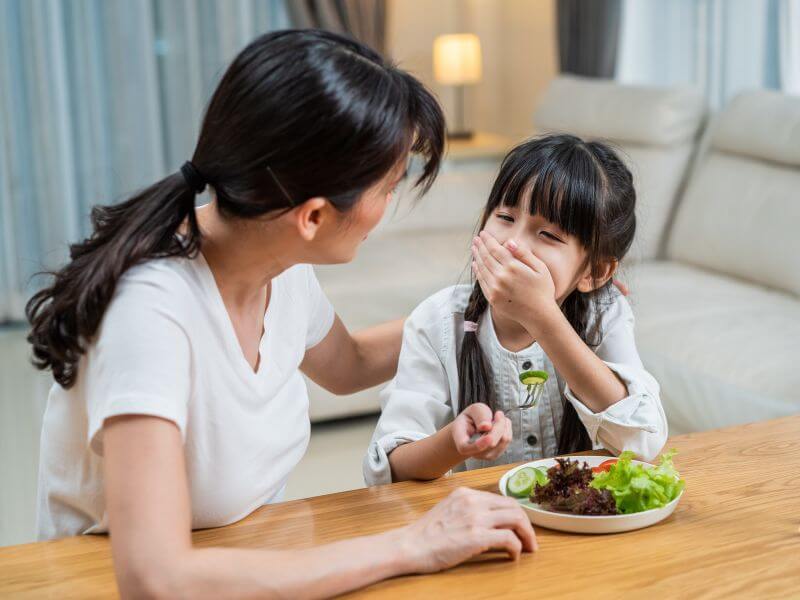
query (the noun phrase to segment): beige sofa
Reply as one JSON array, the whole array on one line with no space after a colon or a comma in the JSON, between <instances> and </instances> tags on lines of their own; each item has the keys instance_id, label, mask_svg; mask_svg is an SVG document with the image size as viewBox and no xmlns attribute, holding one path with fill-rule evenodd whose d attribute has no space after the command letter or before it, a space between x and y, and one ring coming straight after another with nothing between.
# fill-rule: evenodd
<instances>
[{"instance_id":1,"label":"beige sofa","mask_svg":"<svg viewBox=\"0 0 800 600\"><path fill-rule=\"evenodd\" d=\"M613 142L627 158L635 177L639 198L637 239L621 274L632 290L631 300L637 319L637 340L644 363L659 381L672 433L706 429L800 412L800 231L800 98L762 91L742 94L718 115L708 118L702 96L692 89L645 88L571 77L557 78L544 95L534 118L537 132L562 131ZM466 165L460 169L446 168L432 192L408 217L391 219L364 247L352 265L318 269L321 282L346 322L355 328L406 314L433 290L466 279L468 241L497 167L490 164ZM334 398L311 385L311 407L313 420L378 411L377 390L345 398Z\"/></svg>"},{"instance_id":2,"label":"beige sofa","mask_svg":"<svg viewBox=\"0 0 800 600\"><path fill-rule=\"evenodd\" d=\"M740 94L704 127L705 116L700 97L690 90L640 88L574 78L560 78L553 83L534 118L539 130L568 130L584 136L607 139L617 144L629 158L641 200L636 248L622 275L631 287L638 346L645 364L661 384L663 401L673 434L771 418L800 412L800 159L800 99L762 90Z\"/></svg>"}]
</instances>

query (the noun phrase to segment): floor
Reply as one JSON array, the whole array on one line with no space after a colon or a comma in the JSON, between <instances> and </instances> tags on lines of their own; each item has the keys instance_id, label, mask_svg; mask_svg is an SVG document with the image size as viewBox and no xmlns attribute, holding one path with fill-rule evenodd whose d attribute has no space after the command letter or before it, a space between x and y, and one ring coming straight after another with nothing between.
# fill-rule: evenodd
<instances>
[{"instance_id":1,"label":"floor","mask_svg":"<svg viewBox=\"0 0 800 600\"><path fill-rule=\"evenodd\" d=\"M35 504L40 426L50 382L48 376L36 371L29 363L24 328L0 327L0 546L28 542L34 539ZM286 500L325 494L362 487L361 461L377 420L377 415L312 425L311 441L307 453L289 480L286 491Z\"/></svg>"}]
</instances>

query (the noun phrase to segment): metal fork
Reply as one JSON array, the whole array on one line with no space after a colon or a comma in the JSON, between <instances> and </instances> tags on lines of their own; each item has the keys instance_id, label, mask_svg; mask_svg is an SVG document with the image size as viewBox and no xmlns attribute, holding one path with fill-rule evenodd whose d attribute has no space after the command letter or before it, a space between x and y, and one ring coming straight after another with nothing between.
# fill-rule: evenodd
<instances>
[{"instance_id":1,"label":"metal fork","mask_svg":"<svg viewBox=\"0 0 800 600\"><path fill-rule=\"evenodd\" d=\"M528 386L527 387L528 392L525 399L515 407L510 410L523 410L536 407L543 393L546 382L542 382Z\"/></svg>"}]
</instances>

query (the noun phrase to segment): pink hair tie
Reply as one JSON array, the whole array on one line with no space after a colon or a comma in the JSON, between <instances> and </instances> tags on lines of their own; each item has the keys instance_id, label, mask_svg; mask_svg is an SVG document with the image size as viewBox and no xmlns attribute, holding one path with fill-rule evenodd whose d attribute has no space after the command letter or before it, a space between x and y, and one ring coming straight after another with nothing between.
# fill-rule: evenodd
<instances>
[{"instance_id":1,"label":"pink hair tie","mask_svg":"<svg viewBox=\"0 0 800 600\"><path fill-rule=\"evenodd\" d=\"M465 320L463 324L463 328L464 332L476 332L478 329L478 323L473 321L469 321Z\"/></svg>"}]
</instances>

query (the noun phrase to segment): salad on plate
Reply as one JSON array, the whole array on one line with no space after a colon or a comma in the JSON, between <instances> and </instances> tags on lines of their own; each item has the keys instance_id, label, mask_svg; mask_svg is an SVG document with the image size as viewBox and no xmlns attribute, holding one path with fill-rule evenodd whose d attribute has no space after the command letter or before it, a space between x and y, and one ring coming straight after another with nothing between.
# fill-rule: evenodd
<instances>
[{"instance_id":1,"label":"salad on plate","mask_svg":"<svg viewBox=\"0 0 800 600\"><path fill-rule=\"evenodd\" d=\"M557 458L555 465L545 470L539 467L524 467L509 477L506 486L507 495L522 499L527 499L548 511L581 515L610 515L631 514L664 507L680 495L685 483L675 468L672 459L675 454L673 450L662 455L658 465L646 466L634 460L634 453L625 451L618 458L608 460L593 468L586 463L568 458Z\"/></svg>"}]
</instances>

